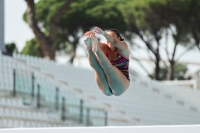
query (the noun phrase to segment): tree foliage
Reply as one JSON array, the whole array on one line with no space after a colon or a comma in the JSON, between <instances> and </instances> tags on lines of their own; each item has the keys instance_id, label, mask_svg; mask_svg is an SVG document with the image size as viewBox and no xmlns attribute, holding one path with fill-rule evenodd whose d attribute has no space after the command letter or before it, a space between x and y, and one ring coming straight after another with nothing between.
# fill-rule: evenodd
<instances>
[{"instance_id":1,"label":"tree foliage","mask_svg":"<svg viewBox=\"0 0 200 133\"><path fill-rule=\"evenodd\" d=\"M161 61L162 59L161 54L164 50L168 63L164 64L167 69L168 80L172 80L176 77L174 73L176 64L183 55L195 46L199 48L200 40L200 21L199 10L200 2L197 0L128 0L124 1L120 0L78 0L72 1L67 9L59 15L61 9L66 4L67 0L40 0L35 6L29 9L36 9L34 10L30 10L35 12L35 22L37 23L39 31L41 31L41 36L35 35L41 50L34 50L37 51L43 51L37 53L33 52L30 54L35 54L38 56L47 56L49 52L63 51L68 54L71 54L71 59L69 60L72 64L76 54L76 50L79 44L80 39L85 31L89 30L94 26L98 26L105 30L111 28L115 28L119 30L133 46L139 47L135 42L135 38L139 38L145 45L145 47L141 47L149 54L150 59L155 63L155 80L163 80L162 74L163 69ZM24 14L23 18L30 26L30 11ZM177 55L177 50L181 47L185 47L185 50L179 55ZM173 48L169 49L168 42L169 38L172 38ZM30 41L25 48L28 49L29 47L37 49L36 45L32 46ZM42 35L43 41L39 41ZM55 18L59 16L59 21ZM41 45L44 41L46 45ZM26 53L31 52L26 49ZM26 0L26 2L34 0ZM33 42L31 43L35 44L37 43ZM132 49L130 52L134 52ZM34 28L32 28L33 32Z\"/></svg>"},{"instance_id":2,"label":"tree foliage","mask_svg":"<svg viewBox=\"0 0 200 133\"><path fill-rule=\"evenodd\" d=\"M6 52L9 53L18 53L18 49L16 44L13 42L9 43L8 42L5 46Z\"/></svg>"},{"instance_id":3,"label":"tree foliage","mask_svg":"<svg viewBox=\"0 0 200 133\"><path fill-rule=\"evenodd\" d=\"M119 2L115 1L111 1L83 0L85 1L79 0L77 0L72 3L71 3L69 8L67 10L62 16L57 26L58 26L56 38L55 43L56 50L62 50L60 46L61 45L65 47L69 47L65 45L71 45L72 47L71 51L72 53L70 61L72 64L74 58L76 54L76 49L79 42L80 37L83 36L83 33L88 30L95 26L98 26L104 29L116 28L120 30L122 32L124 32L126 27L121 13L115 6L115 4ZM63 5L65 1L49 0L40 0L35 6L35 11L36 17L35 15L39 27L45 35L46 37L50 36L50 31L52 23L52 17L56 14L57 10L58 9ZM23 18L27 23L27 14L25 13Z\"/></svg>"},{"instance_id":4,"label":"tree foliage","mask_svg":"<svg viewBox=\"0 0 200 133\"><path fill-rule=\"evenodd\" d=\"M67 9L68 11L70 4L75 0L66 0L62 2L64 2L59 8L53 9L56 11L51 11L54 13L52 17L51 15L50 22L48 32L44 30L42 26L41 28L41 23L38 23L38 21L36 17L36 10L34 0L25 0L27 5L27 9L26 14L25 14L27 22L35 35L35 37L39 43L40 46L42 51L45 58L54 59L55 57L56 38L57 36L58 25L62 16ZM46 34L49 33L48 35ZM40 4L40 1L39 2Z\"/></svg>"},{"instance_id":5,"label":"tree foliage","mask_svg":"<svg viewBox=\"0 0 200 133\"><path fill-rule=\"evenodd\" d=\"M122 11L128 27L127 26L128 31L126 35L128 39L134 43L134 38L136 37L143 41L145 45L144 49L150 52L150 58L155 64L155 79L160 81L161 62L162 58L161 55L161 51L165 51L166 56L169 62L164 65L168 66L168 79L173 81L174 77L174 66L185 53L191 49L194 45L192 44L191 33L187 23L183 18L184 15L187 16L185 12L191 11L189 10L184 10L184 8L187 8L188 1L180 0L181 1L165 0L139 0L141 1L133 0L128 0L128 2L120 7L121 11ZM185 51L179 55L177 55L177 49L181 46L185 46ZM168 47L169 43L167 43L169 37L173 39L173 48L170 50ZM165 43L163 43L162 39L166 39ZM189 0L190 2L195 0ZM127 11L126 9L132 9Z\"/></svg>"},{"instance_id":6,"label":"tree foliage","mask_svg":"<svg viewBox=\"0 0 200 133\"><path fill-rule=\"evenodd\" d=\"M191 76L186 75L188 70L187 66L185 64L177 63L176 65L175 63L174 70L174 79L179 80L190 80L191 78ZM168 67L164 66L161 67L160 78L162 80L168 80L168 75L167 77L168 73ZM149 75L152 79L155 79L155 74L153 71L153 73Z\"/></svg>"},{"instance_id":7,"label":"tree foliage","mask_svg":"<svg viewBox=\"0 0 200 133\"><path fill-rule=\"evenodd\" d=\"M20 53L23 54L33 56L40 57L44 57L44 56L37 40L35 39L36 38L32 39L28 41L27 41L25 46Z\"/></svg>"}]
</instances>

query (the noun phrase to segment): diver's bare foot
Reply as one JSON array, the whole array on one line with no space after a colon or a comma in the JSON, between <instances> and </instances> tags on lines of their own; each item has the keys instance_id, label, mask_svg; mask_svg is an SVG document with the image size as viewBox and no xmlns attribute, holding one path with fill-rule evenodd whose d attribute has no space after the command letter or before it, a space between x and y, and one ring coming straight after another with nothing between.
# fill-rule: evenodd
<instances>
[{"instance_id":1,"label":"diver's bare foot","mask_svg":"<svg viewBox=\"0 0 200 133\"><path fill-rule=\"evenodd\" d=\"M83 41L85 42L85 46L86 50L88 50L89 51L92 47L92 41L90 37L88 37Z\"/></svg>"},{"instance_id":2,"label":"diver's bare foot","mask_svg":"<svg viewBox=\"0 0 200 133\"><path fill-rule=\"evenodd\" d=\"M97 52L98 48L98 39L95 37L93 37L91 38L92 42L92 50L95 54Z\"/></svg>"}]
</instances>

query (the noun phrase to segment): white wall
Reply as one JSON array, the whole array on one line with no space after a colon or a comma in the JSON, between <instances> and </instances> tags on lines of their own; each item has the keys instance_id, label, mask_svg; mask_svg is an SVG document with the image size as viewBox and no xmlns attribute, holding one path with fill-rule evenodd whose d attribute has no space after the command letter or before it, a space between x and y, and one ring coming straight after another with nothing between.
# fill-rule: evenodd
<instances>
[{"instance_id":1,"label":"white wall","mask_svg":"<svg viewBox=\"0 0 200 133\"><path fill-rule=\"evenodd\" d=\"M0 0L0 50L3 51L5 50L4 37L4 0Z\"/></svg>"}]
</instances>

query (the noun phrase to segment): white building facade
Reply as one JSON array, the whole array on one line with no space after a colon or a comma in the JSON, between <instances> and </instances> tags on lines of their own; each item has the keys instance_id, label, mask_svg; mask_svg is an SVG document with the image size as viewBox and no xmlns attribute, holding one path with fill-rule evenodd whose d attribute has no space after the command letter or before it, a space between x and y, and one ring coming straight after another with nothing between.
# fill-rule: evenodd
<instances>
[{"instance_id":1,"label":"white building facade","mask_svg":"<svg viewBox=\"0 0 200 133\"><path fill-rule=\"evenodd\" d=\"M0 0L0 51L5 51L5 47L4 36L4 0Z\"/></svg>"}]
</instances>

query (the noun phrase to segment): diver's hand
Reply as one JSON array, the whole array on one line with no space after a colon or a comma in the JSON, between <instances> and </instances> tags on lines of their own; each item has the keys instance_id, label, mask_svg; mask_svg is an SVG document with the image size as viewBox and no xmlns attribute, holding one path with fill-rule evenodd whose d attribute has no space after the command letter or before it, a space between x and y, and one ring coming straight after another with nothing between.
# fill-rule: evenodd
<instances>
[{"instance_id":1,"label":"diver's hand","mask_svg":"<svg viewBox=\"0 0 200 133\"><path fill-rule=\"evenodd\" d=\"M94 27L94 30L93 31L98 34L104 35L105 33L102 29L98 27Z\"/></svg>"},{"instance_id":2,"label":"diver's hand","mask_svg":"<svg viewBox=\"0 0 200 133\"><path fill-rule=\"evenodd\" d=\"M93 31L87 31L87 33L86 31L84 35L88 37L92 37L96 35L95 34Z\"/></svg>"}]
</instances>

